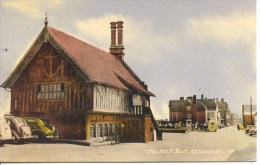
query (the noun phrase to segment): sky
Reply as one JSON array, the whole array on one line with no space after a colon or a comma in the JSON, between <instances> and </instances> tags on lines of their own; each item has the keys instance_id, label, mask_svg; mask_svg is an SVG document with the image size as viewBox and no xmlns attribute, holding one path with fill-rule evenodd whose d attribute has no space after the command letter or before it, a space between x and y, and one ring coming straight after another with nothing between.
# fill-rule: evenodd
<instances>
[{"instance_id":1,"label":"sky","mask_svg":"<svg viewBox=\"0 0 260 165\"><path fill-rule=\"evenodd\" d=\"M151 107L156 119L169 119L169 100L177 100L181 97L196 95L199 99L202 93L206 98L223 98L229 105L231 111L241 116L241 105L250 103L250 95L254 105L256 102L256 0L250 0L143 0L73 0L0 0L0 84L6 79L29 48L32 43L44 26L44 16L47 11L49 25L55 27L102 49L109 52L110 42L110 22L120 20L124 22L124 34L125 60L140 78L148 85L148 89L154 93L156 97L151 98ZM0 113L10 112L10 92L0 88ZM7 48L7 53L3 50Z\"/></svg>"}]
</instances>

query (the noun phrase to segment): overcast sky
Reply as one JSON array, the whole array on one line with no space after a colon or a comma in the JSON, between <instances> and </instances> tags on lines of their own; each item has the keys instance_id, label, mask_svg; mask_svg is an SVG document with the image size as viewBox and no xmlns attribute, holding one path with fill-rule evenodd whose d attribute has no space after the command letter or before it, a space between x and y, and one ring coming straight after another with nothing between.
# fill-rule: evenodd
<instances>
[{"instance_id":1,"label":"overcast sky","mask_svg":"<svg viewBox=\"0 0 260 165\"><path fill-rule=\"evenodd\" d=\"M44 26L44 13L48 13L49 25L64 31L107 51L110 45L110 21L124 21L124 34L125 60L141 79L148 84L148 89L157 96L151 99L151 105L156 118L169 118L169 100L195 95L200 98L201 94L208 98L224 98L234 113L241 114L241 104L250 104L251 95L255 104L256 100L256 4L255 0L160 0L91 0L72 0L29 0L9 1L1 0L0 9L0 83L6 79ZM10 93L0 88L0 108L2 112L10 110ZM3 48L9 48L6 54Z\"/></svg>"}]
</instances>

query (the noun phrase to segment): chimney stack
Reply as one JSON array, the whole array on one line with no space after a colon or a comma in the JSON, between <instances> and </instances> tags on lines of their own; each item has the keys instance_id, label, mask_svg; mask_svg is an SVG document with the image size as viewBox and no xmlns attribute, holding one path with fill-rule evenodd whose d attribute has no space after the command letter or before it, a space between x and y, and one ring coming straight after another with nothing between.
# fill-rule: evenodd
<instances>
[{"instance_id":1,"label":"chimney stack","mask_svg":"<svg viewBox=\"0 0 260 165\"><path fill-rule=\"evenodd\" d=\"M192 101L193 99L193 104L196 104L196 95L193 95Z\"/></svg>"},{"instance_id":2,"label":"chimney stack","mask_svg":"<svg viewBox=\"0 0 260 165\"><path fill-rule=\"evenodd\" d=\"M111 24L111 40L110 53L116 56L119 60L123 60L124 58L124 54L123 49L124 51L123 40L123 21L119 21L117 22L113 22L109 23ZM116 35L117 37L117 43L116 40Z\"/></svg>"},{"instance_id":3,"label":"chimney stack","mask_svg":"<svg viewBox=\"0 0 260 165\"><path fill-rule=\"evenodd\" d=\"M183 101L184 99L184 97L180 97L180 100Z\"/></svg>"},{"instance_id":4,"label":"chimney stack","mask_svg":"<svg viewBox=\"0 0 260 165\"><path fill-rule=\"evenodd\" d=\"M202 93L201 98L202 102L204 98L203 94Z\"/></svg>"}]
</instances>

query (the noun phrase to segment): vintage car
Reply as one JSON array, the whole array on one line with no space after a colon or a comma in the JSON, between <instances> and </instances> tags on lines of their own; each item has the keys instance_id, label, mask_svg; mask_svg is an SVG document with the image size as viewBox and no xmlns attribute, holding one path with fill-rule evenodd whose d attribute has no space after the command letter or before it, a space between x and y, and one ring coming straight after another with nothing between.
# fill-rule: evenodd
<instances>
[{"instance_id":1,"label":"vintage car","mask_svg":"<svg viewBox=\"0 0 260 165\"><path fill-rule=\"evenodd\" d=\"M249 128L250 130L251 125L247 125L244 127L245 133L246 134L250 133L249 132Z\"/></svg>"},{"instance_id":2,"label":"vintage car","mask_svg":"<svg viewBox=\"0 0 260 165\"><path fill-rule=\"evenodd\" d=\"M257 129L255 125L251 125L249 129L249 136L256 135L257 135Z\"/></svg>"},{"instance_id":3,"label":"vintage car","mask_svg":"<svg viewBox=\"0 0 260 165\"><path fill-rule=\"evenodd\" d=\"M20 117L14 116L9 114L5 114L4 116L6 120L10 122L10 126L13 138L15 142L22 143L25 141L32 139L31 128L29 127L24 119Z\"/></svg>"},{"instance_id":4,"label":"vintage car","mask_svg":"<svg viewBox=\"0 0 260 165\"><path fill-rule=\"evenodd\" d=\"M30 127L32 131L32 135L37 137L37 140L40 142L45 142L50 139L57 139L58 137L58 133L55 129L55 127L50 124L48 120L42 118L34 117L23 117L27 123Z\"/></svg>"},{"instance_id":5,"label":"vintage car","mask_svg":"<svg viewBox=\"0 0 260 165\"><path fill-rule=\"evenodd\" d=\"M238 124L237 127L238 130L244 130L244 128L243 124Z\"/></svg>"},{"instance_id":6,"label":"vintage car","mask_svg":"<svg viewBox=\"0 0 260 165\"><path fill-rule=\"evenodd\" d=\"M8 122L4 117L0 117L0 146L1 146L7 141L12 141L13 139L12 140L12 135L10 126Z\"/></svg>"},{"instance_id":7,"label":"vintage car","mask_svg":"<svg viewBox=\"0 0 260 165\"><path fill-rule=\"evenodd\" d=\"M217 123L215 120L209 120L208 122L208 126L207 131L212 132L216 132L218 128L218 124Z\"/></svg>"},{"instance_id":8,"label":"vintage car","mask_svg":"<svg viewBox=\"0 0 260 165\"><path fill-rule=\"evenodd\" d=\"M225 128L224 124L219 124L218 127L220 129Z\"/></svg>"}]
</instances>

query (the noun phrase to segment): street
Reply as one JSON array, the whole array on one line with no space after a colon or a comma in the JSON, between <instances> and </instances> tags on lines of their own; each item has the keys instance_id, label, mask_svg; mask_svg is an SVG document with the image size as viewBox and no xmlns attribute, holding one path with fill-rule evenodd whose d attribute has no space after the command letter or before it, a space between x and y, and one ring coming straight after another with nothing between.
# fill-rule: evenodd
<instances>
[{"instance_id":1,"label":"street","mask_svg":"<svg viewBox=\"0 0 260 165\"><path fill-rule=\"evenodd\" d=\"M20 144L5 144L4 147L0 147L0 162L173 162L180 161L184 162L193 161L252 161L256 160L256 136L250 136L245 134L244 131L238 131L235 126L233 126L220 129L216 132L203 132L179 133L163 133L163 141L159 141L146 143L125 143L114 145L92 146L84 146L69 144L38 144L34 143Z\"/></svg>"}]
</instances>

